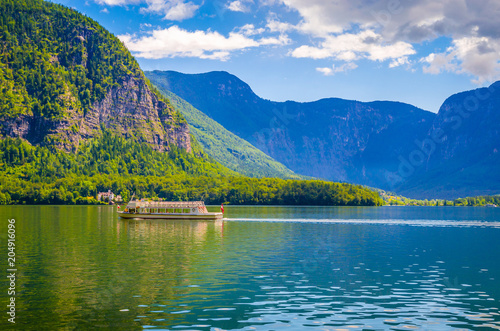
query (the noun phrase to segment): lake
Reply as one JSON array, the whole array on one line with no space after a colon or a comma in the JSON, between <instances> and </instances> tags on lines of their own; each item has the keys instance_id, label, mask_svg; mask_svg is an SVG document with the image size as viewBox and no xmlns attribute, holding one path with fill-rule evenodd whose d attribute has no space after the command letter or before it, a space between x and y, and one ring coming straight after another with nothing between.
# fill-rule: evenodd
<instances>
[{"instance_id":1,"label":"lake","mask_svg":"<svg viewBox=\"0 0 500 331\"><path fill-rule=\"evenodd\" d=\"M405 330L500 329L500 208L444 207L253 207L226 206L224 221L154 221L120 220L114 206L0 206L0 264L5 275L7 268L7 227L9 219L16 219L16 327L20 330L82 330L94 328L123 330L144 329L181 330ZM1 329L13 328L7 321L8 282L3 276Z\"/></svg>"}]
</instances>

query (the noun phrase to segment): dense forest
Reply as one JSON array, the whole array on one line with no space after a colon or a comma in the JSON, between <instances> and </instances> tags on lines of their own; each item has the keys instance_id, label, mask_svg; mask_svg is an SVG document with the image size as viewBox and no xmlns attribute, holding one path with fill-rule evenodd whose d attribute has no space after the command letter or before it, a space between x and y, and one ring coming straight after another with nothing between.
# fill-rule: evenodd
<instances>
[{"instance_id":1,"label":"dense forest","mask_svg":"<svg viewBox=\"0 0 500 331\"><path fill-rule=\"evenodd\" d=\"M109 88L116 84L120 84L120 79L129 74L139 75L143 74L136 61L119 40L91 19L63 6L37 0L0 0L0 116L14 117L20 114L31 114L52 119L58 119L64 116L67 109L72 109L84 112L96 101L102 99Z\"/></svg>"},{"instance_id":2,"label":"dense forest","mask_svg":"<svg viewBox=\"0 0 500 331\"><path fill-rule=\"evenodd\" d=\"M244 177L218 164L196 147L192 153L188 153L181 149L173 149L167 153L158 152L146 145L116 135L105 129L102 136L92 140L80 148L76 154L67 153L44 147L32 146L23 140L8 138L0 140L0 204L77 204L98 203L95 199L98 192L110 189L127 200L134 191L137 196L152 198L157 197L172 200L203 200L207 203L254 204L347 205L382 205L383 201L376 192L360 186L355 185L314 180L287 180L272 178L250 178Z\"/></svg>"},{"instance_id":3,"label":"dense forest","mask_svg":"<svg viewBox=\"0 0 500 331\"><path fill-rule=\"evenodd\" d=\"M85 112L92 103L103 98L107 90L114 84L120 84L120 78L128 74L140 74L141 71L137 63L119 40L89 18L79 14L73 10L60 5L34 0L0 0L0 82L2 87L0 91L0 116L13 116L30 113L48 118L62 118L68 108L78 109Z\"/></svg>"},{"instance_id":4,"label":"dense forest","mask_svg":"<svg viewBox=\"0 0 500 331\"><path fill-rule=\"evenodd\" d=\"M75 152L81 141L100 135L100 125L111 128L125 136L154 145L157 150L169 150L172 144L190 150L189 132L185 120L149 82L134 58L119 39L90 18L64 6L41 0L0 0L0 136L21 137L34 145L51 146Z\"/></svg>"}]
</instances>

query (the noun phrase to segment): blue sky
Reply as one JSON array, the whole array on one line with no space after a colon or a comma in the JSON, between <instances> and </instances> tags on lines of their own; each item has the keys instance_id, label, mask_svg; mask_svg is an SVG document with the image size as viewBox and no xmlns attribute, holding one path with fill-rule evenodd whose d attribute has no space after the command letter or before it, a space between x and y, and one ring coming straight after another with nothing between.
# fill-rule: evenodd
<instances>
[{"instance_id":1,"label":"blue sky","mask_svg":"<svg viewBox=\"0 0 500 331\"><path fill-rule=\"evenodd\" d=\"M228 71L248 83L255 93L261 97L276 101L311 101L327 97L337 97L362 101L387 100L406 102L436 113L446 97L458 92L488 85L500 77L500 1L491 0L253 0L51 0L73 8L94 19L122 40L139 62L143 70L172 70L188 73L197 73L218 70Z\"/></svg>"}]
</instances>

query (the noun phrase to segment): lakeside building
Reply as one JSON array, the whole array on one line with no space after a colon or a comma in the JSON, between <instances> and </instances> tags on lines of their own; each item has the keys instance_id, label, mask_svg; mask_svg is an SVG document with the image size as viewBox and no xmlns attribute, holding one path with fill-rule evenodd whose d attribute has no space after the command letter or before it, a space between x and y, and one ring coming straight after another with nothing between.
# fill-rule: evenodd
<instances>
[{"instance_id":1,"label":"lakeside building","mask_svg":"<svg viewBox=\"0 0 500 331\"><path fill-rule=\"evenodd\" d=\"M97 196L97 200L100 201L104 201L109 202L113 201L115 196L113 192L110 190L107 191L109 192L99 192Z\"/></svg>"}]
</instances>

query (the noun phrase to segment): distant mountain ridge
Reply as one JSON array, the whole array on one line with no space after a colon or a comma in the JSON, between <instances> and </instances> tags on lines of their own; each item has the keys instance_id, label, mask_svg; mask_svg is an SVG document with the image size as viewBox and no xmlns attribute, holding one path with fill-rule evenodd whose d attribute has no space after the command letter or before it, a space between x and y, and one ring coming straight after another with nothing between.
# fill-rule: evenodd
<instances>
[{"instance_id":1,"label":"distant mountain ridge","mask_svg":"<svg viewBox=\"0 0 500 331\"><path fill-rule=\"evenodd\" d=\"M405 159L421 150L430 136L441 129L446 130L452 120L443 115L451 109L457 113L458 105L470 100L469 91L459 97L450 97L437 115L404 103L386 101L362 102L332 98L309 102L275 102L263 99L254 94L250 87L235 76L225 72L213 72L201 74L184 74L172 71L161 72L155 71L154 75L161 78L161 86L181 97L228 129L297 173L303 175L362 184L403 193L410 197L434 197L453 198L459 196L498 193L500 184L495 175L488 175L489 170L498 167L497 155L494 151L499 142L496 100L499 89L488 90L491 94L486 100L476 97L477 109L474 114L463 118L461 130L454 130L447 136L447 140L410 173L404 173ZM474 174L481 174L480 178L490 177L492 182L471 184ZM489 124L476 136L471 130L485 121ZM488 140L488 154L476 144L482 139ZM464 163L468 155L474 155L469 163ZM153 83L157 84L156 78L151 78Z\"/></svg>"},{"instance_id":2,"label":"distant mountain ridge","mask_svg":"<svg viewBox=\"0 0 500 331\"><path fill-rule=\"evenodd\" d=\"M375 136L382 141L387 130L407 135L415 131L423 134L430 126L435 115L406 104L386 102L367 103L333 98L304 103L290 101L284 102L274 102L262 99L255 95L249 86L234 76L224 72L188 75L170 71L161 74L163 87L182 97L232 132L238 135L297 173L322 178L367 184L381 188L386 180L383 172L377 171L378 178L367 178L366 173L374 169L357 170L363 168L364 159L372 155L360 153L366 149L370 153ZM405 152L408 147L404 144L398 146L398 141L389 140L392 147L384 150L387 159L392 160L392 170L397 170L397 156ZM152 82L156 85L159 80L148 74ZM398 107L406 109L404 113L397 113ZM420 124L418 128L412 127L415 122ZM154 72L158 78L161 72ZM380 156L380 149L375 152Z\"/></svg>"},{"instance_id":3,"label":"distant mountain ridge","mask_svg":"<svg viewBox=\"0 0 500 331\"><path fill-rule=\"evenodd\" d=\"M171 92L158 87L161 93L165 95L169 100L171 104L179 110L190 126L190 131L201 145L206 153L223 165L246 176L255 177L275 177L289 179L299 179L300 177L287 168L270 157L241 138L228 131L222 126L198 110L181 98ZM160 78L153 75L155 73L146 72L146 76L151 79Z\"/></svg>"}]
</instances>

